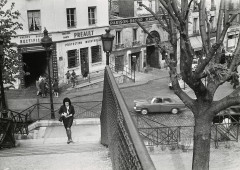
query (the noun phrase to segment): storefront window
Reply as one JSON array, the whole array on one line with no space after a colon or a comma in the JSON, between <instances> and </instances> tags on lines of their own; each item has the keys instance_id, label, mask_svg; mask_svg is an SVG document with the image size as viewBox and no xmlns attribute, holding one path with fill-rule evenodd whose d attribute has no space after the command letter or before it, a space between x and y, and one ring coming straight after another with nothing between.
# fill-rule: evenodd
<instances>
[{"instance_id":1,"label":"storefront window","mask_svg":"<svg viewBox=\"0 0 240 170\"><path fill-rule=\"evenodd\" d=\"M68 56L68 68L70 68L77 67L79 65L79 61L78 50L70 50L67 52Z\"/></svg>"},{"instance_id":2,"label":"storefront window","mask_svg":"<svg viewBox=\"0 0 240 170\"><path fill-rule=\"evenodd\" d=\"M95 63L103 61L102 60L101 50L101 46L97 45L98 46L93 46L91 47L92 59L92 63Z\"/></svg>"}]
</instances>

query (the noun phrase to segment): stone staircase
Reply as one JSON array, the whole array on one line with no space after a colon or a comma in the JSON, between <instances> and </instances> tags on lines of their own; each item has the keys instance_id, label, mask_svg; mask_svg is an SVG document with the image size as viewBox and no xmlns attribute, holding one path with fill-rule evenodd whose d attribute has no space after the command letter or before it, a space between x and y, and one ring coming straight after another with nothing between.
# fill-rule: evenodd
<instances>
[{"instance_id":1,"label":"stone staircase","mask_svg":"<svg viewBox=\"0 0 240 170\"><path fill-rule=\"evenodd\" d=\"M52 170L56 169L61 170L73 170L77 169L86 170L111 170L112 168L111 162L108 149L100 144L100 125L95 123L93 124L86 123L88 124L78 124L72 126L72 134L74 143L67 144L67 139L65 130L63 126L54 126L42 127L35 129L32 139L23 139L17 140L17 146L14 148L4 148L0 150L0 169L4 169L33 170L40 170L44 169L48 170Z\"/></svg>"}]
</instances>

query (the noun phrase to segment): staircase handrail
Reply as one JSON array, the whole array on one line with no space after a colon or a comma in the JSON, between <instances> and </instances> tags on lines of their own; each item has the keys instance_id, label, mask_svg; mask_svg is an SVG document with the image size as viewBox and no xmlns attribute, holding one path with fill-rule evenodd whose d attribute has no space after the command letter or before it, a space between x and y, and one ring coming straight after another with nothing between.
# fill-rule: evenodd
<instances>
[{"instance_id":1,"label":"staircase handrail","mask_svg":"<svg viewBox=\"0 0 240 170\"><path fill-rule=\"evenodd\" d=\"M142 140L134 123L124 100L109 66L106 66L105 70L104 81L104 89L103 94L102 109L100 118L101 124L101 143L104 145L109 147L111 159L112 161L113 169L133 169L152 170L156 169Z\"/></svg>"}]
</instances>

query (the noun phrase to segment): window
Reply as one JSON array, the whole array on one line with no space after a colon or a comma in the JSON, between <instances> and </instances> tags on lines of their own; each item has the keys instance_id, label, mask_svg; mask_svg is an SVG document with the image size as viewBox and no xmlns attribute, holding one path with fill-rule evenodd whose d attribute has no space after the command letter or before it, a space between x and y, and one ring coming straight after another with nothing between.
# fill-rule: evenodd
<instances>
[{"instance_id":1,"label":"window","mask_svg":"<svg viewBox=\"0 0 240 170\"><path fill-rule=\"evenodd\" d=\"M197 26L198 18L194 18L193 21L193 33L197 33Z\"/></svg>"},{"instance_id":2,"label":"window","mask_svg":"<svg viewBox=\"0 0 240 170\"><path fill-rule=\"evenodd\" d=\"M211 0L211 10L216 10L215 0Z\"/></svg>"},{"instance_id":3,"label":"window","mask_svg":"<svg viewBox=\"0 0 240 170\"><path fill-rule=\"evenodd\" d=\"M96 24L96 16L95 15L96 7L89 7L88 10L89 26L90 25Z\"/></svg>"},{"instance_id":4,"label":"window","mask_svg":"<svg viewBox=\"0 0 240 170\"><path fill-rule=\"evenodd\" d=\"M67 15L67 26L68 28L75 27L76 27L76 9L74 8L68 8L66 9Z\"/></svg>"},{"instance_id":5,"label":"window","mask_svg":"<svg viewBox=\"0 0 240 170\"><path fill-rule=\"evenodd\" d=\"M197 1L196 3L194 0L193 7L193 12L195 12L199 10L198 7Z\"/></svg>"},{"instance_id":6,"label":"window","mask_svg":"<svg viewBox=\"0 0 240 170\"><path fill-rule=\"evenodd\" d=\"M137 41L137 29L135 29L137 28L133 29L133 41Z\"/></svg>"},{"instance_id":7,"label":"window","mask_svg":"<svg viewBox=\"0 0 240 170\"><path fill-rule=\"evenodd\" d=\"M152 7L152 1L150 0L149 3L149 7L152 11L153 10Z\"/></svg>"},{"instance_id":8,"label":"window","mask_svg":"<svg viewBox=\"0 0 240 170\"><path fill-rule=\"evenodd\" d=\"M116 39L115 37L116 43L117 44L121 44L121 31L116 31L116 37L115 35Z\"/></svg>"},{"instance_id":9,"label":"window","mask_svg":"<svg viewBox=\"0 0 240 170\"><path fill-rule=\"evenodd\" d=\"M78 50L69 50L68 52L67 50L68 60L68 68L78 67L77 66L79 65L79 61Z\"/></svg>"},{"instance_id":10,"label":"window","mask_svg":"<svg viewBox=\"0 0 240 170\"><path fill-rule=\"evenodd\" d=\"M214 28L214 16L211 16L209 21L210 23L210 28L213 32Z\"/></svg>"},{"instance_id":11,"label":"window","mask_svg":"<svg viewBox=\"0 0 240 170\"><path fill-rule=\"evenodd\" d=\"M92 63L102 62L100 61L102 61L101 50L101 46L97 45L98 46L93 46L91 47L92 59Z\"/></svg>"},{"instance_id":12,"label":"window","mask_svg":"<svg viewBox=\"0 0 240 170\"><path fill-rule=\"evenodd\" d=\"M27 11L28 19L28 25L29 31L41 31L41 27L40 16L40 10L30 10L32 11Z\"/></svg>"}]
</instances>

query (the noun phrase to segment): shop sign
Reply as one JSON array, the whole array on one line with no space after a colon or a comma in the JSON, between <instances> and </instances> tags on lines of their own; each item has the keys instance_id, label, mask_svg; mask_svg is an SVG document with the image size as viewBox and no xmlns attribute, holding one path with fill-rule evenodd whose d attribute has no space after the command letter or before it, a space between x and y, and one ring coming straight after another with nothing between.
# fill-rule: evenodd
<instances>
[{"instance_id":1,"label":"shop sign","mask_svg":"<svg viewBox=\"0 0 240 170\"><path fill-rule=\"evenodd\" d=\"M84 30L72 31L58 32L49 34L49 35L52 39L54 42L67 40L71 40L85 38L89 38L93 36L99 36L104 33L106 28L99 28L97 29L92 29ZM13 38L13 42L19 45L41 43L41 39L43 38L43 33L38 33L40 34L35 34L23 35L17 36Z\"/></svg>"},{"instance_id":2,"label":"shop sign","mask_svg":"<svg viewBox=\"0 0 240 170\"><path fill-rule=\"evenodd\" d=\"M144 17L134 18L123 19L111 20L109 21L109 25L121 25L125 24L136 23L136 21L141 22L153 21L157 19L156 18L152 16L148 17Z\"/></svg>"},{"instance_id":3,"label":"shop sign","mask_svg":"<svg viewBox=\"0 0 240 170\"><path fill-rule=\"evenodd\" d=\"M41 38L43 38L43 34L39 34L35 35L29 35L21 36L17 37L19 38L19 44L29 44L40 43L41 42ZM49 35L51 38L50 34Z\"/></svg>"},{"instance_id":4,"label":"shop sign","mask_svg":"<svg viewBox=\"0 0 240 170\"><path fill-rule=\"evenodd\" d=\"M68 42L64 44L65 47L76 46L83 45L81 44L87 45L85 44L95 43L100 41L100 38L96 38L94 39L84 40L74 41Z\"/></svg>"}]
</instances>

